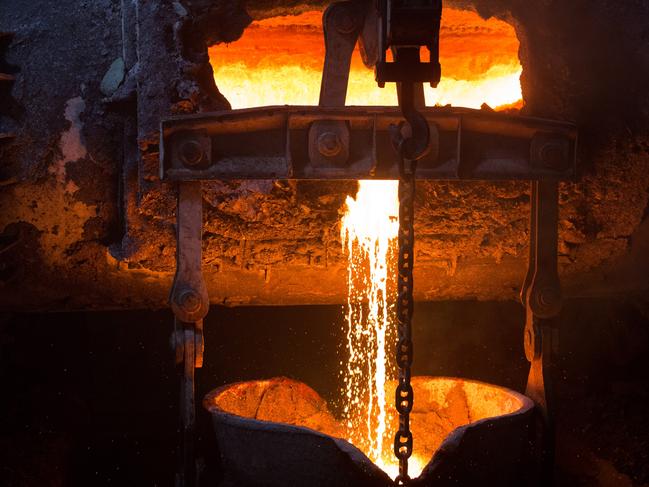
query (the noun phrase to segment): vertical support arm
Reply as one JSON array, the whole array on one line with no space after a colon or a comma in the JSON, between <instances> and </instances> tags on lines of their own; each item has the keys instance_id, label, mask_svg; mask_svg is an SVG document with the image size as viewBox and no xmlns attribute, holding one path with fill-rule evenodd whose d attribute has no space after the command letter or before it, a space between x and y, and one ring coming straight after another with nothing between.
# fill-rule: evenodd
<instances>
[{"instance_id":1,"label":"vertical support arm","mask_svg":"<svg viewBox=\"0 0 649 487\"><path fill-rule=\"evenodd\" d=\"M326 52L322 76L319 106L328 107L336 107L345 106L345 102L348 85L352 54L362 28L367 8L366 2L355 2L347 1L333 3L326 9L323 15L323 27Z\"/></svg>"},{"instance_id":2,"label":"vertical support arm","mask_svg":"<svg viewBox=\"0 0 649 487\"><path fill-rule=\"evenodd\" d=\"M526 356L531 365L526 390L526 394L536 403L539 414L539 427L537 432L539 471L539 485L552 485L554 461L554 414L552 396L552 373L555 345L553 341L557 318L561 308L561 293L557 266L558 226L558 182L537 182L532 183L531 200L530 255L529 266L521 295L526 308L526 322L524 339Z\"/></svg>"},{"instance_id":3,"label":"vertical support arm","mask_svg":"<svg viewBox=\"0 0 649 487\"><path fill-rule=\"evenodd\" d=\"M352 55L361 31L369 3L365 0L355 1L335 2L329 5L323 15L323 26L325 45L325 57L320 89L319 106L324 107L341 107L345 105ZM320 120L313 123L309 130L309 157L314 164L330 165L328 164L345 165L349 158L349 145L350 129L346 122L339 120Z\"/></svg>"},{"instance_id":4,"label":"vertical support arm","mask_svg":"<svg viewBox=\"0 0 649 487\"><path fill-rule=\"evenodd\" d=\"M175 318L174 344L177 364L182 366L182 374L180 386L180 443L178 465L175 482L175 487L194 487L197 481L196 468L194 456L195 424L195 368L202 367L203 347L203 319L209 309L209 300L202 272L202 194L200 182L181 182L178 187L177 222L177 262L176 273L170 299Z\"/></svg>"}]
</instances>

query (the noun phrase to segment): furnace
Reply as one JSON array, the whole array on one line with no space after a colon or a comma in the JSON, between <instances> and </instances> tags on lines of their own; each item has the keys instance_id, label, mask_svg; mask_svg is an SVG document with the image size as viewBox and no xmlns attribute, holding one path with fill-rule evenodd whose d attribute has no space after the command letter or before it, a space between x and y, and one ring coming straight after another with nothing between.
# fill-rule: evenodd
<instances>
[{"instance_id":1,"label":"furnace","mask_svg":"<svg viewBox=\"0 0 649 487\"><path fill-rule=\"evenodd\" d=\"M649 482L647 421L649 336L649 64L648 7L644 2L475 0L182 0L163 2L138 0L0 2L0 373L7 392L0 401L0 478L9 485L308 486L536 486L569 485L644 487Z\"/></svg>"}]
</instances>

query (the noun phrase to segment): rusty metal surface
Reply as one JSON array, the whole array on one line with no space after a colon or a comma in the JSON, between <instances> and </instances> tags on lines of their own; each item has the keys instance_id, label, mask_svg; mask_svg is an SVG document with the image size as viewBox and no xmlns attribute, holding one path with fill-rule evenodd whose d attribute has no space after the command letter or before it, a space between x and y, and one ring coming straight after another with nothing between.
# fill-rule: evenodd
<instances>
[{"instance_id":1,"label":"rusty metal surface","mask_svg":"<svg viewBox=\"0 0 649 487\"><path fill-rule=\"evenodd\" d=\"M175 324L172 343L175 349L176 363L181 367L180 382L180 428L177 471L175 479L175 487L194 487L198 480L196 460L194 455L195 435L195 368L202 368L204 347L203 320L209 309L209 299L202 271L202 251L203 205L201 182L182 182L177 185L178 196L177 219L176 274L170 296L171 307L174 314ZM195 154L197 152L186 149L183 153Z\"/></svg>"},{"instance_id":2,"label":"rusty metal surface","mask_svg":"<svg viewBox=\"0 0 649 487\"><path fill-rule=\"evenodd\" d=\"M358 107L332 108L283 106L258 108L172 118L162 122L161 155L161 177L168 180L253 179L398 179L397 155L390 142L389 127L401 121L399 109L384 107ZM518 179L541 180L567 180L575 176L576 132L573 124L469 109L431 107L421 110L428 123L439 131L439 149L419 160L417 175L418 179L472 179L501 180ZM320 160L313 161L309 156L308 133L313 124L321 121L342 121L350 128L349 158L345 166ZM211 153L200 155L203 164L199 167L186 163L178 156L177 146L193 136L211 138ZM547 144L566 144L569 151L558 151L558 157L550 156L552 165L544 164L543 159L532 155L532 144L540 137L549 138Z\"/></svg>"},{"instance_id":3,"label":"rusty metal surface","mask_svg":"<svg viewBox=\"0 0 649 487\"><path fill-rule=\"evenodd\" d=\"M434 0L415 2L403 2L389 0L379 3L379 21L377 26L379 41L379 59L375 68L376 79L381 88L387 82L394 82L429 83L435 88L439 82L441 75L441 67L439 61L439 34L442 11L442 0ZM420 57L420 46L427 48L430 59L422 61ZM387 52L390 48L395 55L392 62L387 61Z\"/></svg>"},{"instance_id":4,"label":"rusty metal surface","mask_svg":"<svg viewBox=\"0 0 649 487\"><path fill-rule=\"evenodd\" d=\"M202 192L200 182L184 182L178 184L177 235L177 259L176 274L170 297L171 306L175 316L182 322L195 322L203 319L209 310L209 298L202 272L202 235L203 231Z\"/></svg>"},{"instance_id":5,"label":"rusty metal surface","mask_svg":"<svg viewBox=\"0 0 649 487\"><path fill-rule=\"evenodd\" d=\"M530 370L526 387L526 394L536 403L538 410L537 424L533 431L537 439L537 449L534 456L537 462L538 486L552 485L553 481L555 443L555 405L553 401L554 386L553 375L555 364L556 319L560 312L562 303L561 288L558 273L558 235L559 195L557 183L549 182L532 182L531 195L530 240L530 253L527 274L520 294L526 309L526 321L524 333L524 346L526 357L530 363Z\"/></svg>"},{"instance_id":6,"label":"rusty metal surface","mask_svg":"<svg viewBox=\"0 0 649 487\"><path fill-rule=\"evenodd\" d=\"M326 51L323 69L319 102L319 106L336 107L344 106L347 90L352 54L365 20L367 8L370 2L363 0L354 2L336 2L328 6L323 15L323 22L324 38Z\"/></svg>"},{"instance_id":7,"label":"rusty metal surface","mask_svg":"<svg viewBox=\"0 0 649 487\"><path fill-rule=\"evenodd\" d=\"M14 123L7 123L6 119L15 118L16 112L15 103L11 96L11 89L16 77L14 73L9 71L17 71L17 68L8 64L5 60L4 52L12 41L14 37L14 33L0 31L0 145L10 142L15 138L15 133L12 131ZM6 174L8 168L0 167L0 187L13 184L17 181L14 175Z\"/></svg>"}]
</instances>

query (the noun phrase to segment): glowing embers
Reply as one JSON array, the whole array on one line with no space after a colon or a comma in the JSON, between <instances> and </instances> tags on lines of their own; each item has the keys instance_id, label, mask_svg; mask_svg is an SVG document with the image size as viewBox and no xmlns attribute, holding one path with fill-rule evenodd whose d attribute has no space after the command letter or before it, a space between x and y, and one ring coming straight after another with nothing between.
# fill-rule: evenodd
<instances>
[{"instance_id":1,"label":"glowing embers","mask_svg":"<svg viewBox=\"0 0 649 487\"><path fill-rule=\"evenodd\" d=\"M343 354L348 360L341 362L344 386L343 397L343 419L349 441L365 452L370 459L386 471L395 461L392 451L393 430L389 426L394 413L392 403L392 389L386 390L387 382L395 377L395 363L390 353L396 344L393 305L395 296L394 267L389 265L394 256L398 226L397 181L359 181L359 187L356 197L347 196L345 213L341 222L341 240L348 259L348 299L346 308L347 344Z\"/></svg>"},{"instance_id":2,"label":"glowing embers","mask_svg":"<svg viewBox=\"0 0 649 487\"><path fill-rule=\"evenodd\" d=\"M253 22L246 30L241 39L230 45L211 46L209 53L217 86L235 108L271 105L314 105L318 102L321 74L324 57L324 44L321 23L322 12L312 11L297 16L279 17ZM484 102L493 107L519 104L522 98L519 78L522 69L518 57L519 42L512 26L496 19L484 20L477 13L446 8L443 12L440 36L440 59L442 66L442 79L436 91L426 86L427 106L453 104L478 109ZM377 87L371 70L364 66L357 49L352 60L347 100L347 105L397 105L395 88L389 84L384 90Z\"/></svg>"}]
</instances>

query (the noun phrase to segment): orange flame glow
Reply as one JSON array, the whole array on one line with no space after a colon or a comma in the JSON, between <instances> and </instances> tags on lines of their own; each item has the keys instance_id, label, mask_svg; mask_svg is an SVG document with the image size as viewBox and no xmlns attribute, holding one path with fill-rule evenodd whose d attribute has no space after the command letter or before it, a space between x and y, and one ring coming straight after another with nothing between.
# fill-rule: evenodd
<instances>
[{"instance_id":1,"label":"orange flame glow","mask_svg":"<svg viewBox=\"0 0 649 487\"><path fill-rule=\"evenodd\" d=\"M360 181L356 198L348 197L341 225L341 239L348 258L348 284L346 361L342 363L344 387L343 412L349 440L394 478L398 472L397 462L392 452L395 412L392 404L393 392L387 385L397 374L392 356L395 340L394 312L395 274L393 265L398 225L397 183L393 181ZM287 104L298 105L314 105L318 102L324 53L321 12L308 12L294 17L278 17L254 22L234 45L217 45L209 49L216 84L234 108ZM440 34L440 59L443 77L437 89L425 88L427 105L452 105L479 108L484 102L493 107L520 107L522 98L519 78L522 70L517 54L519 45L513 26L493 18L487 21L472 12L444 9ZM352 60L347 97L347 105L397 105L395 86L377 88L372 71L364 67L357 49ZM416 439L409 473L418 476L428 460L418 456Z\"/></svg>"},{"instance_id":2,"label":"orange flame glow","mask_svg":"<svg viewBox=\"0 0 649 487\"><path fill-rule=\"evenodd\" d=\"M322 66L325 54L320 12L314 11L291 17L279 17L253 22L238 41L231 45L217 45L210 48L209 53L218 87L235 108L283 104L314 105L318 102ZM444 9L440 34L440 59L443 77L436 91L426 86L426 100L428 106L452 104L478 109L483 102L493 107L516 104L522 99L519 79L522 70L517 55L519 44L513 27L504 22L493 19L486 21L473 12L450 9ZM357 49L352 60L347 98L347 105L397 105L394 87L378 88L374 80L373 72L364 66Z\"/></svg>"},{"instance_id":3,"label":"orange flame glow","mask_svg":"<svg viewBox=\"0 0 649 487\"><path fill-rule=\"evenodd\" d=\"M394 181L360 181L358 192L355 199L349 196L346 201L346 211L341 223L341 239L347 251L348 260L347 348L349 358L342 368L345 387L344 417L350 441L366 452L371 460L382 467L384 452L389 451L391 432L388 428L389 421L386 394L386 381L394 375L394 366L386 354L392 349L389 331L394 329L392 318L394 314L388 294L389 268L389 253L394 250L394 243L398 229L398 202L394 195Z\"/></svg>"}]
</instances>

